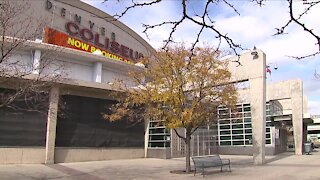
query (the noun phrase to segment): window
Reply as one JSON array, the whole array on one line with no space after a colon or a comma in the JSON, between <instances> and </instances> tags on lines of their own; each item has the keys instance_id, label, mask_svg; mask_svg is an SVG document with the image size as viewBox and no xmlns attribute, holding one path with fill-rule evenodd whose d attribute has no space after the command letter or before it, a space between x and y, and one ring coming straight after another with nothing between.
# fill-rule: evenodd
<instances>
[{"instance_id":1,"label":"window","mask_svg":"<svg viewBox=\"0 0 320 180\"><path fill-rule=\"evenodd\" d=\"M148 147L151 148L163 148L170 147L170 134L169 130L166 129L163 123L163 121L150 121L149 124L149 140Z\"/></svg>"},{"instance_id":2,"label":"window","mask_svg":"<svg viewBox=\"0 0 320 180\"><path fill-rule=\"evenodd\" d=\"M225 131L220 131L220 135L224 135L231 134L231 131L229 130Z\"/></svg>"},{"instance_id":3,"label":"window","mask_svg":"<svg viewBox=\"0 0 320 180\"><path fill-rule=\"evenodd\" d=\"M231 110L224 107L218 108L218 124L217 122L219 140L218 141L219 146L242 146L246 145L248 146L252 145L252 130L251 109L250 104L242 104L236 106L236 109ZM272 121L269 102L267 102L266 107L266 144L271 144L271 131Z\"/></svg>"},{"instance_id":4,"label":"window","mask_svg":"<svg viewBox=\"0 0 320 180\"><path fill-rule=\"evenodd\" d=\"M220 144L220 146L230 146L231 145L231 141L221 141Z\"/></svg>"},{"instance_id":5,"label":"window","mask_svg":"<svg viewBox=\"0 0 320 180\"><path fill-rule=\"evenodd\" d=\"M238 128L243 129L243 124L234 124L236 125L232 125L232 129L237 129Z\"/></svg>"},{"instance_id":6,"label":"window","mask_svg":"<svg viewBox=\"0 0 320 180\"><path fill-rule=\"evenodd\" d=\"M244 122L251 122L251 117L247 118L249 117L245 117L244 120Z\"/></svg>"}]
</instances>

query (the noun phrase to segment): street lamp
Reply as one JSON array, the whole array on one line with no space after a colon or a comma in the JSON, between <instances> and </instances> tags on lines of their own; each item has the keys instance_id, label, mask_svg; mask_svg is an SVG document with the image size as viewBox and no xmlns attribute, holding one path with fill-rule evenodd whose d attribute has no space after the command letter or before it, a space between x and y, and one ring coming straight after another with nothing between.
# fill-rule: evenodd
<instances>
[{"instance_id":1,"label":"street lamp","mask_svg":"<svg viewBox=\"0 0 320 180\"><path fill-rule=\"evenodd\" d=\"M272 66L274 70L277 70L278 68L277 64L275 63L268 63L266 66L266 72L268 72L271 76L271 72Z\"/></svg>"}]
</instances>

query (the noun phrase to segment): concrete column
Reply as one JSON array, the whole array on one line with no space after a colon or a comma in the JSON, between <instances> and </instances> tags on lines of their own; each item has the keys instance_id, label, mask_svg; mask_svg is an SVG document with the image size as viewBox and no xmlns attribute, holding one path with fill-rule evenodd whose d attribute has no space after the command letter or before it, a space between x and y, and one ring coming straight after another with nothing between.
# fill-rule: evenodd
<instances>
[{"instance_id":1,"label":"concrete column","mask_svg":"<svg viewBox=\"0 0 320 180\"><path fill-rule=\"evenodd\" d=\"M147 158L147 154L149 141L149 126L150 126L148 121L144 121L146 122L145 125L145 142L144 140L145 144L145 158Z\"/></svg>"},{"instance_id":2,"label":"concrete column","mask_svg":"<svg viewBox=\"0 0 320 180\"><path fill-rule=\"evenodd\" d=\"M292 82L291 87L292 108L292 120L294 137L295 149L295 154L298 155L302 155L303 151L303 85L301 80L297 80L297 81Z\"/></svg>"},{"instance_id":3,"label":"concrete column","mask_svg":"<svg viewBox=\"0 0 320 180\"><path fill-rule=\"evenodd\" d=\"M93 81L96 82L100 82L101 84L102 70L102 64L101 62L97 62L94 64L94 68Z\"/></svg>"},{"instance_id":4,"label":"concrete column","mask_svg":"<svg viewBox=\"0 0 320 180\"><path fill-rule=\"evenodd\" d=\"M259 64L254 67L257 72L256 76L249 79L250 87L250 102L251 108L252 128L252 132L253 154L254 165L261 165L265 163L265 145L266 123L266 59L264 53L259 53L259 59L255 59L261 61Z\"/></svg>"},{"instance_id":5,"label":"concrete column","mask_svg":"<svg viewBox=\"0 0 320 180\"><path fill-rule=\"evenodd\" d=\"M33 69L32 73L35 74L39 74L40 70L39 68L40 68L41 52L40 50L35 50L33 54Z\"/></svg>"},{"instance_id":6,"label":"concrete column","mask_svg":"<svg viewBox=\"0 0 320 180\"><path fill-rule=\"evenodd\" d=\"M54 162L55 146L56 132L57 114L58 110L59 94L59 87L54 87L50 90L49 95L49 106L47 122L47 126L46 143L46 149L45 164L53 164Z\"/></svg>"}]
</instances>

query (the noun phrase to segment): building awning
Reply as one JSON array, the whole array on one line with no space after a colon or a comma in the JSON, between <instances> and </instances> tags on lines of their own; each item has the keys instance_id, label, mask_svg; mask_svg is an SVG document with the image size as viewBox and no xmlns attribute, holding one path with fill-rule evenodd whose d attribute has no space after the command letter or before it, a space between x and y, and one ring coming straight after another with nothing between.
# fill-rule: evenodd
<instances>
[{"instance_id":1,"label":"building awning","mask_svg":"<svg viewBox=\"0 0 320 180\"><path fill-rule=\"evenodd\" d=\"M311 131L320 130L320 125L309 125L307 128L308 131Z\"/></svg>"},{"instance_id":2,"label":"building awning","mask_svg":"<svg viewBox=\"0 0 320 180\"><path fill-rule=\"evenodd\" d=\"M277 116L273 116L273 119L276 123L276 121L291 121L292 119L292 115L275 115Z\"/></svg>"},{"instance_id":3,"label":"building awning","mask_svg":"<svg viewBox=\"0 0 320 180\"><path fill-rule=\"evenodd\" d=\"M292 121L292 116L291 114L289 115L281 115L273 116L273 120L274 122L287 121ZM313 119L312 118L307 116L306 118L306 115L303 119L303 123L307 124L311 124L313 123Z\"/></svg>"},{"instance_id":4,"label":"building awning","mask_svg":"<svg viewBox=\"0 0 320 180\"><path fill-rule=\"evenodd\" d=\"M303 123L308 124L313 124L313 119L311 118L303 118Z\"/></svg>"},{"instance_id":5,"label":"building awning","mask_svg":"<svg viewBox=\"0 0 320 180\"><path fill-rule=\"evenodd\" d=\"M314 120L310 114L311 113L304 113L303 116L303 123L308 124L313 124L314 122Z\"/></svg>"}]
</instances>

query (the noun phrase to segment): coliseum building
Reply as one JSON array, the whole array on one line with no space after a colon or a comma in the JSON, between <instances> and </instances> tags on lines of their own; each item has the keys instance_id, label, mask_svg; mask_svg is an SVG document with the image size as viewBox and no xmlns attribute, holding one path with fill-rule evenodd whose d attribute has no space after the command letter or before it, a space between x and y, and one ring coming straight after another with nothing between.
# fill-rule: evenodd
<instances>
[{"instance_id":1,"label":"coliseum building","mask_svg":"<svg viewBox=\"0 0 320 180\"><path fill-rule=\"evenodd\" d=\"M140 67L135 66L141 57L152 54L155 50L144 40L127 26L112 18L107 14L85 3L75 0L39 0L35 1L28 1L35 20L41 18L45 19L42 36L28 42L9 58L14 59L21 59L29 68L35 76L41 73L41 75L61 74L62 76L49 92L50 96L48 116L36 112L16 111L6 108L0 108L0 163L50 163L127 158L140 158L145 156L144 133L144 124L131 125L124 121L112 123L102 119L101 112L107 112L105 107L115 102L111 97L110 93L112 89L110 84L116 79L121 79L130 84L126 78L128 71ZM44 57L49 55L54 60L40 72L37 68ZM67 107L66 114L60 115L61 108L57 106L62 102ZM94 53L98 48L101 52L100 56ZM9 88L2 84L3 89ZM63 68L57 69L57 64Z\"/></svg>"},{"instance_id":2,"label":"coliseum building","mask_svg":"<svg viewBox=\"0 0 320 180\"><path fill-rule=\"evenodd\" d=\"M47 114L20 110L16 111L5 107L0 107L0 163L53 163L149 157L167 158L180 157L184 155L184 144L169 130L152 122L130 124L125 120L117 122L108 122L102 118L101 112L106 112L106 107L116 102L111 93L115 91L110 84L116 79L121 79L129 85L134 85L127 77L127 71L144 68L138 65L140 57L151 56L155 51L146 41L124 24L114 19L109 15L83 2L76 0L35 0L27 2L31 4L29 10L36 21L41 17L45 22L42 28L42 33L35 39L31 39L9 57L9 62L20 58L33 76L42 75L61 75L61 77L48 92L49 96ZM256 157L255 163L259 164L264 161L264 154L275 154L292 149L298 154L302 154L303 149L302 145L306 137L306 124L313 121L307 114L307 101L303 94L303 85L301 80L293 80L282 82L272 85L266 85L266 56L262 51L258 50L241 55L240 59L242 66L238 67L231 63L229 68L233 75L233 83L249 82L248 88L239 90L240 99L237 113L222 107L218 110L218 123L213 127L205 127L199 130L193 137L192 155L200 155L220 153L233 154L250 154ZM40 72L37 67L42 63L43 57L49 55L54 62ZM0 92L13 88L7 84L0 84ZM57 65L64 68L56 69ZM4 39L9 41L10 37Z\"/></svg>"}]
</instances>

